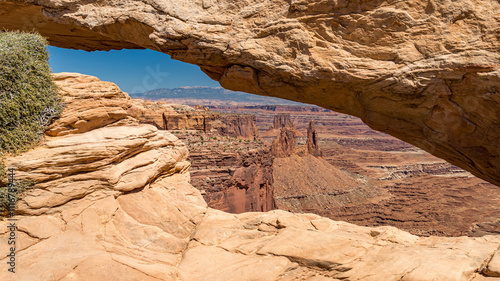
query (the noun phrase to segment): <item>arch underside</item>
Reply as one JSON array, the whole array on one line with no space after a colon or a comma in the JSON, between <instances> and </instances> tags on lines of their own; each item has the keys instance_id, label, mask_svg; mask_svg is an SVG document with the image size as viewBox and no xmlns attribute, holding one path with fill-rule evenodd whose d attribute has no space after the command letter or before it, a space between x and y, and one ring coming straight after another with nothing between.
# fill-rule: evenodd
<instances>
[{"instance_id":1,"label":"arch underside","mask_svg":"<svg viewBox=\"0 0 500 281\"><path fill-rule=\"evenodd\" d=\"M277 97L313 104L359 117L372 128L385 132L419 147L492 183L500 186L500 1L445 0L417 1L337 1L287 0L243 1L231 0L175 1L161 0L147 1L129 0L121 1L65 0L35 1L0 1L0 27L6 30L39 31L54 46L83 50L140 49L147 48L170 54L172 58L197 65L209 76L227 89Z\"/></svg>"}]
</instances>

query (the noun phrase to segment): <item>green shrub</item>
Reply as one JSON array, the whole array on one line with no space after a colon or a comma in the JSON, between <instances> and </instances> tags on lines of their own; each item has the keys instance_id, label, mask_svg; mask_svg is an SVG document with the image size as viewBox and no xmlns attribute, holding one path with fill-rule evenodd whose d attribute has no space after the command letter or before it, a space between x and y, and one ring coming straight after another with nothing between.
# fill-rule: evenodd
<instances>
[{"instance_id":1,"label":"green shrub","mask_svg":"<svg viewBox=\"0 0 500 281\"><path fill-rule=\"evenodd\" d=\"M47 41L41 36L37 34L14 32L0 32L0 213L5 205L6 168L3 163L3 156L8 155L14 155L29 150L39 143L46 128L52 119L60 115L63 107L62 99L57 93L57 88L52 80L50 68L48 62L49 55L47 49ZM16 185L20 191L32 183L23 183L17 182Z\"/></svg>"},{"instance_id":2,"label":"green shrub","mask_svg":"<svg viewBox=\"0 0 500 281\"><path fill-rule=\"evenodd\" d=\"M56 93L56 86L52 80L50 68L48 62L49 55L47 49L47 41L39 35L26 33L10 32L1 32L0 37L0 150L9 153L16 153L25 151L36 145L39 141L51 119L59 115L62 110L62 100Z\"/></svg>"}]
</instances>

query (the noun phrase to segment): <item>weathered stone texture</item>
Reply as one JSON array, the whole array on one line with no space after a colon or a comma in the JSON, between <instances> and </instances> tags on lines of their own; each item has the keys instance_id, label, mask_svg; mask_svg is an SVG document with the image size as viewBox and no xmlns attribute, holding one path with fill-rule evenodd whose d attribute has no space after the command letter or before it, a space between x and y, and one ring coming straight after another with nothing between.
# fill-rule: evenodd
<instances>
[{"instance_id":1,"label":"weathered stone texture","mask_svg":"<svg viewBox=\"0 0 500 281\"><path fill-rule=\"evenodd\" d=\"M35 189L29 190L18 205L17 224L17 271L14 275L6 270L9 248L8 243L0 243L1 280L37 280L273 280L473 280L494 281L498 272L498 260L499 236L445 238L441 237L420 238L391 227L363 227L335 221L311 214L294 214L284 211L254 212L235 215L208 208L199 191L188 183L189 177L186 146L174 136L151 125L139 124L132 116L127 116L125 125L120 125L121 120L99 127L55 137L47 136L44 145L19 156L7 158L8 165L17 168L17 178L36 181ZM111 100L127 100L126 95L111 87L109 92L90 88L80 91L79 95L97 93L114 96ZM63 91L78 86L77 75L57 82ZM7 241L9 220L0 221L0 240ZM79 103L69 103L66 111L72 111ZM72 124L62 117L59 124ZM86 121L95 125L95 119L88 117ZM100 117L89 112L86 116Z\"/></svg>"},{"instance_id":2,"label":"weathered stone texture","mask_svg":"<svg viewBox=\"0 0 500 281\"><path fill-rule=\"evenodd\" d=\"M307 138L305 146L307 147L307 153L312 155L315 156L322 156L322 152L320 146L319 148L318 139L318 135L315 129L314 125L314 121L310 121L309 124L307 131Z\"/></svg>"},{"instance_id":3,"label":"weathered stone texture","mask_svg":"<svg viewBox=\"0 0 500 281\"><path fill-rule=\"evenodd\" d=\"M242 138L247 139L254 140L258 138L258 130L256 120L256 116L252 115L239 115L225 114L221 114L214 119L213 126L221 136L228 136L236 138Z\"/></svg>"},{"instance_id":4,"label":"weathered stone texture","mask_svg":"<svg viewBox=\"0 0 500 281\"><path fill-rule=\"evenodd\" d=\"M500 185L500 109L500 2L496 0L419 0L415 1L273 0L258 1L222 0L175 1L159 0L148 1L134 0L117 1L48 0L18 1L4 0L0 2L0 28L39 31L55 46L88 50L103 50L127 48L147 48L168 53L175 59L198 65L212 78L228 89L273 96L320 105L327 108L357 116L373 128L390 134L424 149L493 183Z\"/></svg>"}]
</instances>

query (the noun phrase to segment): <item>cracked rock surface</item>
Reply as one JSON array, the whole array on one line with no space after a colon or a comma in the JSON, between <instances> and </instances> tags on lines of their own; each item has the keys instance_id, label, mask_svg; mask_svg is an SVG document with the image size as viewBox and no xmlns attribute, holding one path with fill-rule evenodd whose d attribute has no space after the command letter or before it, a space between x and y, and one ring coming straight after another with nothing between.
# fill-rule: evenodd
<instances>
[{"instance_id":1,"label":"cracked rock surface","mask_svg":"<svg viewBox=\"0 0 500 281\"><path fill-rule=\"evenodd\" d=\"M418 237L392 227L363 227L335 221L312 214L295 214L283 211L231 214L208 208L199 191L190 185L186 146L174 136L151 125L141 125L131 115L126 114L113 122L58 136L47 136L43 145L18 157L8 159L8 165L16 168L18 178L38 181L34 189L29 191L18 205L17 270L15 280L211 280L378 280L499 280L499 260L500 236L446 238L442 237ZM61 74L57 82L66 98L69 92L90 99L94 102L114 102L118 106L132 102L124 92L103 89L110 85L87 76L72 74ZM77 102L69 102L62 117L54 123L52 128L72 128L68 112L75 114L74 107L82 104L82 98L76 98ZM8 250L8 243L0 243L1 280L12 280L12 274L5 269ZM96 124L92 116L100 116L100 108L95 106L94 110L84 110L86 123ZM7 241L9 221L0 221L0 240ZM80 88L79 94L70 88Z\"/></svg>"},{"instance_id":2,"label":"cracked rock surface","mask_svg":"<svg viewBox=\"0 0 500 281\"><path fill-rule=\"evenodd\" d=\"M103 50L129 48L147 48L170 54L172 58L200 66L203 71L225 88L310 103L359 117L372 128L388 133L461 167L492 183L500 185L500 51L500 1L459 0L373 1L315 0L149 0L100 1L94 0L0 0L0 27L9 30L37 30L55 46L88 50Z\"/></svg>"}]
</instances>

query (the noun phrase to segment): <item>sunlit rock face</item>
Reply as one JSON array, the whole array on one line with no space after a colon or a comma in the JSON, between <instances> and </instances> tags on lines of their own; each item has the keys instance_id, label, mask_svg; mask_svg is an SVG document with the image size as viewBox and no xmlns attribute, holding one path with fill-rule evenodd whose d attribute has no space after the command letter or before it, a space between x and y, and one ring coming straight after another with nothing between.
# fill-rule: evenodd
<instances>
[{"instance_id":1,"label":"sunlit rock face","mask_svg":"<svg viewBox=\"0 0 500 281\"><path fill-rule=\"evenodd\" d=\"M36 182L17 205L16 270L14 280L270 280L455 280L495 281L500 274L498 261L500 236L468 237L418 237L392 227L364 227L335 221L312 214L293 214L285 211L257 212L231 214L209 208L198 190L189 184L188 148L173 135L150 124L141 124L135 117L144 110L137 101L132 100L115 85L89 76L65 73L54 76L66 103L63 115L51 125L42 145L19 156L7 158L7 166L16 168L16 178ZM9 221L4 219L0 224L0 240L7 241L10 236ZM0 242L0 261L7 263L10 245ZM1 270L0 280L13 280L12 272ZM99 104L109 107L110 115L104 115Z\"/></svg>"},{"instance_id":2,"label":"sunlit rock face","mask_svg":"<svg viewBox=\"0 0 500 281\"><path fill-rule=\"evenodd\" d=\"M220 0L186 1L80 1L37 0L33 1L0 1L0 27L5 29L38 30L55 46L88 50L103 50L127 48L148 48L170 54L175 59L199 65L201 69L225 88L305 102L357 116L373 128L390 134L415 145L470 171L477 176L500 185L500 53L500 2L495 0L479 1L472 0L362 1L265 0L259 1Z\"/></svg>"}]
</instances>

